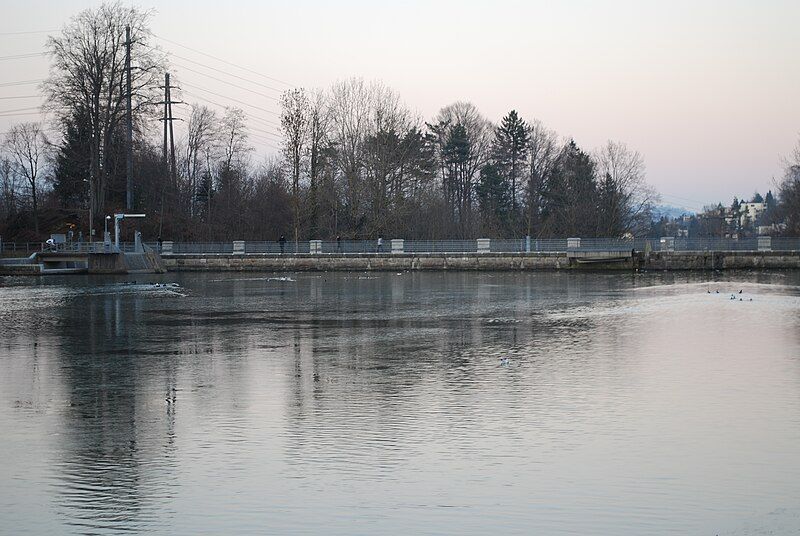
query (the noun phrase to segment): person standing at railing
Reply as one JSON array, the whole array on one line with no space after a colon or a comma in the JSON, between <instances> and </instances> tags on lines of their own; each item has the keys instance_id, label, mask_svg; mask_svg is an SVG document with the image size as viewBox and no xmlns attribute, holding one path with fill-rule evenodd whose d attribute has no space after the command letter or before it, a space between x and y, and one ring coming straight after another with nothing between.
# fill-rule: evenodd
<instances>
[{"instance_id":1,"label":"person standing at railing","mask_svg":"<svg viewBox=\"0 0 800 536\"><path fill-rule=\"evenodd\" d=\"M162 250L163 241L161 236L159 235L157 239L158 251L159 254L161 254Z\"/></svg>"},{"instance_id":2,"label":"person standing at railing","mask_svg":"<svg viewBox=\"0 0 800 536\"><path fill-rule=\"evenodd\" d=\"M382 252L382 248L383 242L382 236L379 235L378 239L377 240L377 251L378 253Z\"/></svg>"},{"instance_id":3,"label":"person standing at railing","mask_svg":"<svg viewBox=\"0 0 800 536\"><path fill-rule=\"evenodd\" d=\"M279 238L279 242L281 254L284 254L285 250L285 246L286 240L285 236L282 233Z\"/></svg>"},{"instance_id":4,"label":"person standing at railing","mask_svg":"<svg viewBox=\"0 0 800 536\"><path fill-rule=\"evenodd\" d=\"M337 252L340 253L342 252L341 245L341 236L339 235L338 234L336 238L337 248Z\"/></svg>"}]
</instances>

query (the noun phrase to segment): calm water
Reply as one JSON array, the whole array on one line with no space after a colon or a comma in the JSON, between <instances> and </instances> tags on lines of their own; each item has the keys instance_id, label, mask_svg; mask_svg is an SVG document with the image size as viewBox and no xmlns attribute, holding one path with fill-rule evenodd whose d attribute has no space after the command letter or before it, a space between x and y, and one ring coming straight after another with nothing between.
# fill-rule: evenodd
<instances>
[{"instance_id":1,"label":"calm water","mask_svg":"<svg viewBox=\"0 0 800 536\"><path fill-rule=\"evenodd\" d=\"M0 533L9 534L376 534L754 534L766 527L781 533L800 529L800 273L644 275L393 273L389 274L292 274L288 281L271 274L184 274L131 278L0 279ZM175 283L154 288L152 281Z\"/></svg>"}]
</instances>

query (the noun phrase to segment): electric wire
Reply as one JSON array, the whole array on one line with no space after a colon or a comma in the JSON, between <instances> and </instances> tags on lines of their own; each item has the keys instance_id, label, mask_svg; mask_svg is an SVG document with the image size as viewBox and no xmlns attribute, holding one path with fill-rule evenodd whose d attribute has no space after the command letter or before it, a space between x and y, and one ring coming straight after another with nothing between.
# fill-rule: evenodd
<instances>
[{"instance_id":1,"label":"electric wire","mask_svg":"<svg viewBox=\"0 0 800 536\"><path fill-rule=\"evenodd\" d=\"M221 62L262 77L291 87L295 87L295 85L270 76L265 75L259 72L218 57L201 51L155 34L150 32L151 35L161 40L181 47L196 53L213 59L217 61Z\"/></svg>"},{"instance_id":2,"label":"electric wire","mask_svg":"<svg viewBox=\"0 0 800 536\"><path fill-rule=\"evenodd\" d=\"M183 82L183 84L187 86L222 98L246 106L277 116L280 116L277 112L248 103L248 102L239 100L201 87L190 83Z\"/></svg>"}]
</instances>

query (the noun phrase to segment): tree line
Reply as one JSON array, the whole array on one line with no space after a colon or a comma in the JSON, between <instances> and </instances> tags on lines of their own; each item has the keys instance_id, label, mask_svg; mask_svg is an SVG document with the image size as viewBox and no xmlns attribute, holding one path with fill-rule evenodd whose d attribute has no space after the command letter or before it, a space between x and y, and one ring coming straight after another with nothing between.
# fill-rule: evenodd
<instances>
[{"instance_id":1,"label":"tree line","mask_svg":"<svg viewBox=\"0 0 800 536\"><path fill-rule=\"evenodd\" d=\"M651 211L658 196L647 183L642 155L613 140L591 152L534 120L527 121L512 109L495 124L468 101L446 105L426 122L387 85L355 78L340 81L322 90L289 89L280 96L279 153L270 160L254 162L252 141L253 129L244 110L230 106L221 112L197 102L190 105L183 136L177 143L174 171L168 149L160 138L163 73L169 69L167 57L153 42L148 26L152 13L113 2L78 14L47 42L52 69L42 88L55 121L51 126L31 123L16 124L6 136L0 163L0 232L7 237L39 238L68 224L79 230L101 229L104 216L124 209L126 188L125 75L125 29L129 27L136 69L132 71L134 210L149 215L140 226L147 237L190 241L273 240L282 234L295 240L388 237L423 239L490 237L604 237L643 236L651 229ZM788 204L797 190L796 179L780 191Z\"/></svg>"}]
</instances>

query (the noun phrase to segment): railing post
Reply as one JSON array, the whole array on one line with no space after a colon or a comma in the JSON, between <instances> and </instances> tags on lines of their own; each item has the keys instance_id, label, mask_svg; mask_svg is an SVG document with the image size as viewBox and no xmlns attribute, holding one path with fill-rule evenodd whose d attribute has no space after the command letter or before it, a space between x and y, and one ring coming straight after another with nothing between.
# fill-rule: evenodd
<instances>
[{"instance_id":1,"label":"railing post","mask_svg":"<svg viewBox=\"0 0 800 536\"><path fill-rule=\"evenodd\" d=\"M244 255L245 253L245 241L233 241L233 254L236 255Z\"/></svg>"},{"instance_id":2,"label":"railing post","mask_svg":"<svg viewBox=\"0 0 800 536\"><path fill-rule=\"evenodd\" d=\"M403 253L404 251L404 240L402 239L392 239L391 242L391 252L394 254Z\"/></svg>"},{"instance_id":3,"label":"railing post","mask_svg":"<svg viewBox=\"0 0 800 536\"><path fill-rule=\"evenodd\" d=\"M771 251L772 249L771 236L759 236L757 239L757 247L758 251Z\"/></svg>"},{"instance_id":4,"label":"railing post","mask_svg":"<svg viewBox=\"0 0 800 536\"><path fill-rule=\"evenodd\" d=\"M490 239L477 239L477 253L489 253L491 250L491 243Z\"/></svg>"},{"instance_id":5,"label":"railing post","mask_svg":"<svg viewBox=\"0 0 800 536\"><path fill-rule=\"evenodd\" d=\"M321 254L322 252L322 240L310 240L309 242L310 248L309 250L311 254Z\"/></svg>"}]
</instances>

